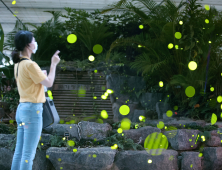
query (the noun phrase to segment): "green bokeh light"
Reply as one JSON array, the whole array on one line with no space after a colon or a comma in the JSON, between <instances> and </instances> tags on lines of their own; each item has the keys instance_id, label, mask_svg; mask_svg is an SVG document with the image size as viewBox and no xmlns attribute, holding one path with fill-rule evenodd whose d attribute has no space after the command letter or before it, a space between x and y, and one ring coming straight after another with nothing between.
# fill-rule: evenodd
<instances>
[{"instance_id":1,"label":"green bokeh light","mask_svg":"<svg viewBox=\"0 0 222 170\"><path fill-rule=\"evenodd\" d=\"M123 130L129 130L130 128L131 123L130 119L126 118L123 118L121 122L121 124L120 128Z\"/></svg>"},{"instance_id":2,"label":"green bokeh light","mask_svg":"<svg viewBox=\"0 0 222 170\"><path fill-rule=\"evenodd\" d=\"M99 44L96 44L95 46L94 44L93 51L95 54L99 54L103 51L103 47Z\"/></svg>"},{"instance_id":3,"label":"green bokeh light","mask_svg":"<svg viewBox=\"0 0 222 170\"><path fill-rule=\"evenodd\" d=\"M139 28L142 29L143 29L143 25L139 25Z\"/></svg>"},{"instance_id":4,"label":"green bokeh light","mask_svg":"<svg viewBox=\"0 0 222 170\"><path fill-rule=\"evenodd\" d=\"M190 86L188 86L185 90L185 94L189 97L193 97L195 95L195 91L194 87Z\"/></svg>"},{"instance_id":5,"label":"green bokeh light","mask_svg":"<svg viewBox=\"0 0 222 170\"><path fill-rule=\"evenodd\" d=\"M122 105L119 109L119 111L121 115L125 115L129 114L130 110L130 108L126 105Z\"/></svg>"},{"instance_id":6,"label":"green bokeh light","mask_svg":"<svg viewBox=\"0 0 222 170\"><path fill-rule=\"evenodd\" d=\"M181 39L182 35L180 32L176 32L175 34L175 38L180 39Z\"/></svg>"},{"instance_id":7,"label":"green bokeh light","mask_svg":"<svg viewBox=\"0 0 222 170\"><path fill-rule=\"evenodd\" d=\"M150 154L154 156L159 155L161 155L164 150L167 150L168 146L168 141L166 136L161 133L155 132L151 134L147 136L147 137L144 142L144 147L146 151Z\"/></svg>"},{"instance_id":8,"label":"green bokeh light","mask_svg":"<svg viewBox=\"0 0 222 170\"><path fill-rule=\"evenodd\" d=\"M178 110L178 106L174 106L174 110Z\"/></svg>"},{"instance_id":9,"label":"green bokeh light","mask_svg":"<svg viewBox=\"0 0 222 170\"><path fill-rule=\"evenodd\" d=\"M210 10L210 6L208 5L204 5L204 6L206 10Z\"/></svg>"},{"instance_id":10,"label":"green bokeh light","mask_svg":"<svg viewBox=\"0 0 222 170\"><path fill-rule=\"evenodd\" d=\"M221 103L222 101L222 96L218 96L217 99L218 103Z\"/></svg>"},{"instance_id":11,"label":"green bokeh light","mask_svg":"<svg viewBox=\"0 0 222 170\"><path fill-rule=\"evenodd\" d=\"M166 114L168 117L172 117L173 113L171 110L168 110L166 113Z\"/></svg>"},{"instance_id":12,"label":"green bokeh light","mask_svg":"<svg viewBox=\"0 0 222 170\"><path fill-rule=\"evenodd\" d=\"M217 115L213 113L211 119L211 125L215 124L217 121Z\"/></svg>"},{"instance_id":13,"label":"green bokeh light","mask_svg":"<svg viewBox=\"0 0 222 170\"><path fill-rule=\"evenodd\" d=\"M170 49L172 49L174 45L171 43L168 45L169 50Z\"/></svg>"},{"instance_id":14,"label":"green bokeh light","mask_svg":"<svg viewBox=\"0 0 222 170\"><path fill-rule=\"evenodd\" d=\"M69 36L68 34L67 41L70 43L75 43L77 40L77 36L74 34L70 34Z\"/></svg>"},{"instance_id":15,"label":"green bokeh light","mask_svg":"<svg viewBox=\"0 0 222 170\"><path fill-rule=\"evenodd\" d=\"M190 63L189 61L188 68L193 71L194 70L197 68L197 63L195 61L191 61Z\"/></svg>"}]
</instances>

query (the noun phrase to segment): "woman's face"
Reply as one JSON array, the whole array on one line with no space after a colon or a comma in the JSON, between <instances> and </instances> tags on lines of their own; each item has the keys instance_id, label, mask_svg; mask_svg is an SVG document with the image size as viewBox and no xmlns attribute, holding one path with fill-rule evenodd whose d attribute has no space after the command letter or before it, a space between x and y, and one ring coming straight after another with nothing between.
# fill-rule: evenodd
<instances>
[{"instance_id":1,"label":"woman's face","mask_svg":"<svg viewBox=\"0 0 222 170\"><path fill-rule=\"evenodd\" d=\"M35 38L33 37L32 41L29 45L29 48L27 49L31 50L31 51L35 49L35 44L34 46ZM30 48L32 49L29 49ZM34 52L32 52L32 53L33 53Z\"/></svg>"}]
</instances>

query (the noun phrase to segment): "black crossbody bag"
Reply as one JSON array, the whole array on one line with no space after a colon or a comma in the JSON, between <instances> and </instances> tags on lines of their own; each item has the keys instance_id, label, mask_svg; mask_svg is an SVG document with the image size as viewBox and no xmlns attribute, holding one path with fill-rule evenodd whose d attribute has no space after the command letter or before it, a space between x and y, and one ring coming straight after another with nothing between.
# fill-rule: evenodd
<instances>
[{"instance_id":1,"label":"black crossbody bag","mask_svg":"<svg viewBox=\"0 0 222 170\"><path fill-rule=\"evenodd\" d=\"M42 112L43 120L43 129L49 127L50 125L54 125L59 123L60 119L57 111L54 104L53 100L48 97L46 97L46 101L47 102L43 103L43 114ZM18 71L19 63L24 60L30 60L26 58L24 58L20 60L18 64L17 71L17 78L18 76ZM47 87L44 86L44 91L47 92L47 88ZM48 96L48 94L47 93L44 95Z\"/></svg>"}]
</instances>

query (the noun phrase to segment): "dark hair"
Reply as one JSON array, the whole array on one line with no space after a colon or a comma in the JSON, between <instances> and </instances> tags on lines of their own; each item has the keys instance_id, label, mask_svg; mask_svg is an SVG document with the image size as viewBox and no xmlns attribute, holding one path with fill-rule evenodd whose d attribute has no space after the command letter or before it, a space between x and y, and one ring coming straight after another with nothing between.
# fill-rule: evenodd
<instances>
[{"instance_id":1,"label":"dark hair","mask_svg":"<svg viewBox=\"0 0 222 170\"><path fill-rule=\"evenodd\" d=\"M29 47L29 43L31 43L33 38L33 33L32 33L28 31L20 30L22 31L18 31L15 36L14 40L15 50L12 51L11 56L14 63L15 64L19 62L20 58L20 51L23 51L27 44Z\"/></svg>"}]
</instances>

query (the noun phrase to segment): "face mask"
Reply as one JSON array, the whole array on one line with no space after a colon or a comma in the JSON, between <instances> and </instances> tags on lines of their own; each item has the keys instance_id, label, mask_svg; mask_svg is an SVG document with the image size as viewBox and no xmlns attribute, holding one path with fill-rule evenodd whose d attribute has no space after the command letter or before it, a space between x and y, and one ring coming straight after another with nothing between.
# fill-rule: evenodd
<instances>
[{"instance_id":1,"label":"face mask","mask_svg":"<svg viewBox=\"0 0 222 170\"><path fill-rule=\"evenodd\" d=\"M35 49L32 50L34 54L35 54L38 48L38 46L37 42L34 42L35 46ZM29 49L31 50L30 47Z\"/></svg>"}]
</instances>

